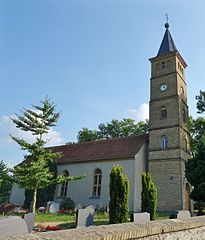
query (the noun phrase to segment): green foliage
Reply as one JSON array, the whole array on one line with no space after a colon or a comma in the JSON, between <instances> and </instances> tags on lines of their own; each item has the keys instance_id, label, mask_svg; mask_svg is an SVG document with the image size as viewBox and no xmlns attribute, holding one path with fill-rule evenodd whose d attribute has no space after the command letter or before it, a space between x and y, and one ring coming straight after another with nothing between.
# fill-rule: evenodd
<instances>
[{"instance_id":1,"label":"green foliage","mask_svg":"<svg viewBox=\"0 0 205 240\"><path fill-rule=\"evenodd\" d=\"M190 118L189 126L190 136L191 138L192 158L187 161L186 165L186 169L185 171L186 177L190 183L194 186L194 190L192 191L190 195L193 200L198 201L200 207L201 201L205 201L205 173L204 175L205 169L205 119L202 117L200 117L196 119ZM201 90L198 96L196 96L197 102L197 107L198 113L203 114L205 111L205 92Z\"/></svg>"},{"instance_id":2,"label":"green foliage","mask_svg":"<svg viewBox=\"0 0 205 240\"><path fill-rule=\"evenodd\" d=\"M35 137L34 143L27 142L23 139L12 136L10 137L18 143L22 150L26 150L29 152L29 156L25 156L25 161L21 164L15 167L13 171L14 179L19 186L32 191L33 193L31 211L35 212L37 194L37 190L46 188L51 185L81 178L79 177L66 177L62 176L56 177L55 173L49 169L49 164L53 163L55 164L56 159L60 157L60 154L57 152L53 152L49 149L44 146L48 142L44 140L43 136L49 132L53 126L55 126L58 119L59 119L60 113L55 112L55 105L46 97L45 100L40 102L40 106L34 105L33 106L34 109L24 109L22 112L22 116L16 114L16 118L11 119L16 126L16 127L23 131L32 133Z\"/></svg>"},{"instance_id":3,"label":"green foliage","mask_svg":"<svg viewBox=\"0 0 205 240\"><path fill-rule=\"evenodd\" d=\"M81 128L83 129L79 131L77 136L78 142L84 142L93 141L97 139L99 139L99 137L97 131L93 130L89 130L88 128Z\"/></svg>"},{"instance_id":4,"label":"green foliage","mask_svg":"<svg viewBox=\"0 0 205 240\"><path fill-rule=\"evenodd\" d=\"M205 182L205 142L205 135L203 135L199 141L197 145L197 150L196 148L195 156L190 159L186 164L186 177L191 184L196 188L200 183Z\"/></svg>"},{"instance_id":5,"label":"green foliage","mask_svg":"<svg viewBox=\"0 0 205 240\"><path fill-rule=\"evenodd\" d=\"M138 135L149 132L149 124L147 119L145 122L141 121L137 123L132 119L124 119L120 121L114 119L109 123L102 123L98 125L98 130L90 130L87 128L83 128L79 131L77 136L78 142L83 142L96 140L101 139L108 139L117 137L121 137L134 135Z\"/></svg>"},{"instance_id":6,"label":"green foliage","mask_svg":"<svg viewBox=\"0 0 205 240\"><path fill-rule=\"evenodd\" d=\"M196 96L197 101L197 105L198 113L202 114L203 113L205 112L205 91L201 91L200 90L199 95Z\"/></svg>"},{"instance_id":7,"label":"green foliage","mask_svg":"<svg viewBox=\"0 0 205 240\"><path fill-rule=\"evenodd\" d=\"M11 169L7 168L6 163L5 165L3 161L0 161L0 203L3 203L9 200L9 196L11 191L12 183L12 177L10 175L10 170Z\"/></svg>"},{"instance_id":8,"label":"green foliage","mask_svg":"<svg viewBox=\"0 0 205 240\"><path fill-rule=\"evenodd\" d=\"M110 192L109 213L109 221L111 224L116 223L120 223L127 222L128 220L128 210L129 190L129 182L128 177L124 175L122 166L116 165L116 166L112 168L110 176L110 186L109 184Z\"/></svg>"},{"instance_id":9,"label":"green foliage","mask_svg":"<svg viewBox=\"0 0 205 240\"><path fill-rule=\"evenodd\" d=\"M203 135L205 135L205 119L202 117L201 117L194 119L191 116L189 119L189 124L190 140L192 156L195 156L195 154L197 151L198 145Z\"/></svg>"},{"instance_id":10,"label":"green foliage","mask_svg":"<svg viewBox=\"0 0 205 240\"><path fill-rule=\"evenodd\" d=\"M200 183L197 187L194 188L194 189L191 193L190 195L193 200L197 201L201 201L205 202L205 182Z\"/></svg>"},{"instance_id":11,"label":"green foliage","mask_svg":"<svg viewBox=\"0 0 205 240\"><path fill-rule=\"evenodd\" d=\"M65 198L61 201L60 205L60 209L69 210L74 210L75 206L75 202L71 199L69 198Z\"/></svg>"},{"instance_id":12,"label":"green foliage","mask_svg":"<svg viewBox=\"0 0 205 240\"><path fill-rule=\"evenodd\" d=\"M36 205L37 207L38 208L42 206L46 206L48 201L52 201L54 196L56 185L54 184L50 185L47 188L39 189L37 193ZM32 201L32 195L33 195L31 190L27 190L26 188L25 192L25 196L24 207L27 209L29 209L31 201ZM54 178L58 177L57 176L57 165L55 161L54 162L50 162L49 161L48 166L50 170L54 175Z\"/></svg>"},{"instance_id":13,"label":"green foliage","mask_svg":"<svg viewBox=\"0 0 205 240\"><path fill-rule=\"evenodd\" d=\"M157 216L156 214L157 206L157 190L151 178L151 175L148 173L143 173L142 176L142 185L141 202L141 211L144 212L149 212L151 220L155 220Z\"/></svg>"}]
</instances>

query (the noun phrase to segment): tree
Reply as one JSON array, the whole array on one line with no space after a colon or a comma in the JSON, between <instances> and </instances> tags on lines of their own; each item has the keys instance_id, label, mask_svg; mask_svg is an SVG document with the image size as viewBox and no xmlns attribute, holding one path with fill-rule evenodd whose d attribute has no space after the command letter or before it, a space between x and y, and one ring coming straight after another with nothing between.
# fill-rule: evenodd
<instances>
[{"instance_id":1,"label":"tree","mask_svg":"<svg viewBox=\"0 0 205 240\"><path fill-rule=\"evenodd\" d=\"M190 130L192 153L192 158L187 161L186 165L186 169L185 171L186 177L190 183L194 186L194 189L190 195L193 200L198 201L199 205L199 209L201 205L201 201L205 201L204 195L205 183L205 173L204 175L205 169L205 119L202 117L200 117L196 119L190 118ZM198 96L196 96L198 113L203 114L205 111L205 92L201 91L200 92Z\"/></svg>"},{"instance_id":2,"label":"tree","mask_svg":"<svg viewBox=\"0 0 205 240\"><path fill-rule=\"evenodd\" d=\"M41 207L42 206L46 206L46 205L48 201L52 201L53 199L54 193L55 195L56 184L52 184L47 187L48 188L39 189L37 193L36 204L37 208ZM28 209L29 209L31 201L32 201L32 195L33 195L31 190L27 190L26 188L25 192L25 196L24 207ZM49 170L53 173L55 179L57 176L57 166L56 161L49 163L48 166Z\"/></svg>"},{"instance_id":3,"label":"tree","mask_svg":"<svg viewBox=\"0 0 205 240\"><path fill-rule=\"evenodd\" d=\"M120 223L127 222L128 220L128 210L129 190L129 182L128 177L124 175L122 166L117 165L112 168L110 176L110 186L109 184L110 192L109 213L109 221L111 224L116 223Z\"/></svg>"},{"instance_id":4,"label":"tree","mask_svg":"<svg viewBox=\"0 0 205 240\"><path fill-rule=\"evenodd\" d=\"M197 104L198 113L200 113L201 114L205 112L205 91L201 91L200 90L199 95L196 96Z\"/></svg>"},{"instance_id":5,"label":"tree","mask_svg":"<svg viewBox=\"0 0 205 240\"><path fill-rule=\"evenodd\" d=\"M93 130L89 130L88 128L81 128L83 129L79 131L77 136L78 142L82 142L93 141L97 139L99 139L99 137L97 131Z\"/></svg>"},{"instance_id":6,"label":"tree","mask_svg":"<svg viewBox=\"0 0 205 240\"><path fill-rule=\"evenodd\" d=\"M189 119L189 125L190 139L191 151L193 158L197 150L197 145L198 147L199 142L203 135L205 135L205 118L201 117L194 119L191 116Z\"/></svg>"},{"instance_id":7,"label":"tree","mask_svg":"<svg viewBox=\"0 0 205 240\"><path fill-rule=\"evenodd\" d=\"M146 133L149 131L149 123L147 119L145 122L141 121L137 123L132 119L124 119L120 121L114 119L110 122L104 123L99 124L97 130L90 130L87 128L83 128L79 131L77 136L78 142L83 142L96 140L103 139L108 139L117 137L121 137L134 135L138 135Z\"/></svg>"},{"instance_id":8,"label":"tree","mask_svg":"<svg viewBox=\"0 0 205 240\"><path fill-rule=\"evenodd\" d=\"M205 142L205 135L203 135L199 141L197 145L195 156L188 160L188 161L186 164L186 177L191 184L196 188L197 188L200 183L205 182Z\"/></svg>"},{"instance_id":9,"label":"tree","mask_svg":"<svg viewBox=\"0 0 205 240\"><path fill-rule=\"evenodd\" d=\"M142 176L142 185L141 202L141 211L150 213L150 216L151 220L155 220L156 219L157 201L157 190L151 178L151 177L150 173L143 173Z\"/></svg>"},{"instance_id":10,"label":"tree","mask_svg":"<svg viewBox=\"0 0 205 240\"><path fill-rule=\"evenodd\" d=\"M0 203L3 203L9 200L9 196L11 191L12 183L12 178L10 174L10 170L2 160L0 163Z\"/></svg>"},{"instance_id":11,"label":"tree","mask_svg":"<svg viewBox=\"0 0 205 240\"><path fill-rule=\"evenodd\" d=\"M33 192L31 210L34 214L35 213L37 193L38 189L42 189L47 187L53 184L56 184L64 181L68 181L81 178L79 177L62 177L64 176L55 177L53 172L49 168L49 164L55 162L60 156L59 152L54 152L44 147L48 140L44 140L44 136L50 131L52 127L56 126L57 120L59 119L60 113L56 112L55 109L56 106L47 98L44 99L46 100L40 101L40 105L33 105L33 109L24 109L21 115L16 114L16 118L11 119L16 126L16 127L25 132L29 132L36 137L34 143L29 143L23 139L12 136L10 137L18 143L22 150L27 150L30 155L25 155L25 161L19 165L15 167L13 171L14 179L19 186Z\"/></svg>"}]
</instances>

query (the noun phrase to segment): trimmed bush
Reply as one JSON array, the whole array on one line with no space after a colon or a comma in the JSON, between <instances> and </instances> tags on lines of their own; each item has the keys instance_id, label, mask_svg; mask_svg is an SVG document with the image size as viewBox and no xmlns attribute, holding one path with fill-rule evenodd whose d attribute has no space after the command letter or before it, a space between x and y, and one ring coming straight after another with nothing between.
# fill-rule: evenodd
<instances>
[{"instance_id":1,"label":"trimmed bush","mask_svg":"<svg viewBox=\"0 0 205 240\"><path fill-rule=\"evenodd\" d=\"M146 212L150 213L150 216L151 220L155 220L156 218L157 200L157 190L151 178L151 175L148 173L143 173L142 176L142 185L141 202L141 210L142 212Z\"/></svg>"},{"instance_id":2,"label":"trimmed bush","mask_svg":"<svg viewBox=\"0 0 205 240\"><path fill-rule=\"evenodd\" d=\"M109 214L109 221L111 224L118 223L123 223L128 221L128 212L129 188L129 182L128 177L124 175L122 166L117 165L112 168L110 176L110 182L109 186L110 190Z\"/></svg>"},{"instance_id":3,"label":"trimmed bush","mask_svg":"<svg viewBox=\"0 0 205 240\"><path fill-rule=\"evenodd\" d=\"M75 206L75 202L71 199L69 198L65 198L61 201L60 205L60 209L67 210L74 210Z\"/></svg>"}]
</instances>

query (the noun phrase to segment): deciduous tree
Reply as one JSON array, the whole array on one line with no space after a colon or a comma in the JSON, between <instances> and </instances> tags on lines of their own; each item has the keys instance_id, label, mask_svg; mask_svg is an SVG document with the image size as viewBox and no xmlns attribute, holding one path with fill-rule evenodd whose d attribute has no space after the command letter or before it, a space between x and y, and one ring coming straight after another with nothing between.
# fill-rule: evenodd
<instances>
[{"instance_id":1,"label":"deciduous tree","mask_svg":"<svg viewBox=\"0 0 205 240\"><path fill-rule=\"evenodd\" d=\"M205 91L201 91L200 90L199 95L196 96L197 101L197 105L198 113L202 114L203 113L205 112Z\"/></svg>"},{"instance_id":2,"label":"deciduous tree","mask_svg":"<svg viewBox=\"0 0 205 240\"><path fill-rule=\"evenodd\" d=\"M144 121L141 121L137 123L132 119L124 119L120 121L115 119L114 118L111 122L103 123L99 124L97 130L91 130L87 128L83 128L79 131L77 136L78 142L83 142L96 140L103 139L108 139L117 137L121 137L134 135L138 135L146 133L149 131L149 123L147 119L144 123Z\"/></svg>"}]
</instances>

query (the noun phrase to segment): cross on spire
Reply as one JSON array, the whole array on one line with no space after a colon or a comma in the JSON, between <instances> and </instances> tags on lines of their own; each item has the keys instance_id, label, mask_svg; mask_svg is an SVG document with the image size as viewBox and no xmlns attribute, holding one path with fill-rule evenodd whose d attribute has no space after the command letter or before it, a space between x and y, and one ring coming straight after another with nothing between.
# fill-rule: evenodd
<instances>
[{"instance_id":1,"label":"cross on spire","mask_svg":"<svg viewBox=\"0 0 205 240\"><path fill-rule=\"evenodd\" d=\"M167 13L165 14L166 20L165 27L166 29L169 28L169 18Z\"/></svg>"}]
</instances>

